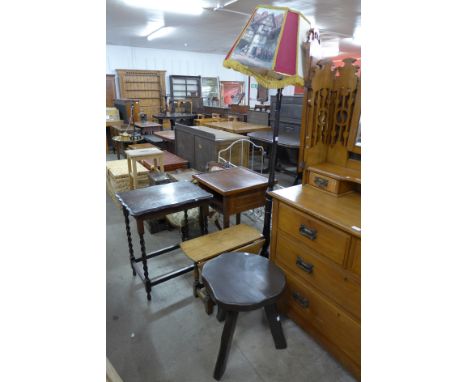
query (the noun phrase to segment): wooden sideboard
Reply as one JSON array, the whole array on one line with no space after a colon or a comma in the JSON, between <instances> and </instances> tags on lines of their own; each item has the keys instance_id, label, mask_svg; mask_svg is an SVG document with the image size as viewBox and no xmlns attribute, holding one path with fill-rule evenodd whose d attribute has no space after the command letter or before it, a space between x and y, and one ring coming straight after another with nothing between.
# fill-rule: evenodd
<instances>
[{"instance_id":1,"label":"wooden sideboard","mask_svg":"<svg viewBox=\"0 0 468 382\"><path fill-rule=\"evenodd\" d=\"M204 126L188 126L176 123L174 131L175 133L175 142L176 154L188 160L191 167L201 171L206 171L208 162L214 161L218 161L218 157L219 151L225 149L234 142L243 139L247 139L243 135L231 133L216 129ZM231 158L228 152L224 153L221 158L228 160L237 165L249 166L249 144L239 144L232 147Z\"/></svg>"},{"instance_id":2,"label":"wooden sideboard","mask_svg":"<svg viewBox=\"0 0 468 382\"><path fill-rule=\"evenodd\" d=\"M345 59L343 67L333 68L332 62L325 62L309 71L313 74L306 91L302 114L300 157L300 166L303 170L303 184L272 192L273 202L273 228L270 252L272 260L285 271L287 279L287 289L281 302L281 310L317 340L360 380L361 351L360 297L361 231L360 208L361 204L360 137L360 79L353 59Z\"/></svg>"},{"instance_id":3,"label":"wooden sideboard","mask_svg":"<svg viewBox=\"0 0 468 382\"><path fill-rule=\"evenodd\" d=\"M287 288L279 306L281 311L293 320L317 340L359 379L360 373L360 251L361 244L360 221L360 194L355 192L338 197L311 185L298 185L273 192L273 221L271 249L271 260L284 270L287 280Z\"/></svg>"}]
</instances>

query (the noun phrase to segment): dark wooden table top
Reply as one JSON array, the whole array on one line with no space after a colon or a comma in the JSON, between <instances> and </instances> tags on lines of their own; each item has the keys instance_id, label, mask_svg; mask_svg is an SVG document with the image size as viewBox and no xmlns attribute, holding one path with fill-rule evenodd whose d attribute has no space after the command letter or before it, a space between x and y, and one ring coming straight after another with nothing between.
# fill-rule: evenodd
<instances>
[{"instance_id":1,"label":"dark wooden table top","mask_svg":"<svg viewBox=\"0 0 468 382\"><path fill-rule=\"evenodd\" d=\"M195 118L196 116L196 114L186 113L181 113L175 112L177 113L166 113L154 114L153 117L159 119L170 119L189 118Z\"/></svg>"},{"instance_id":2,"label":"dark wooden table top","mask_svg":"<svg viewBox=\"0 0 468 382\"><path fill-rule=\"evenodd\" d=\"M278 145L289 148L296 148L296 149L300 147L300 140L298 134L294 134L282 133L280 132L278 136ZM257 131L246 134L251 138L259 140L268 143L272 143L273 131Z\"/></svg>"},{"instance_id":3,"label":"dark wooden table top","mask_svg":"<svg viewBox=\"0 0 468 382\"><path fill-rule=\"evenodd\" d=\"M194 175L192 177L202 184L219 193L224 196L235 194L245 191L264 187L266 188L268 184L268 179L265 177L243 167L235 167L222 170Z\"/></svg>"},{"instance_id":4,"label":"dark wooden table top","mask_svg":"<svg viewBox=\"0 0 468 382\"><path fill-rule=\"evenodd\" d=\"M175 134L174 130L162 130L164 131L154 132L152 134L166 141L175 141Z\"/></svg>"},{"instance_id":5,"label":"dark wooden table top","mask_svg":"<svg viewBox=\"0 0 468 382\"><path fill-rule=\"evenodd\" d=\"M225 253L205 263L202 272L202 277L205 283L208 287L214 300L224 308L239 311L244 311L253 310L258 308L275 302L283 291L287 282L283 273L275 264L264 257L242 252L232 252L230 253Z\"/></svg>"},{"instance_id":6,"label":"dark wooden table top","mask_svg":"<svg viewBox=\"0 0 468 382\"><path fill-rule=\"evenodd\" d=\"M139 128L149 128L158 127L162 127L162 125L158 123L154 122L149 122L151 121L144 122L138 121L134 123L134 127L135 126Z\"/></svg>"},{"instance_id":7,"label":"dark wooden table top","mask_svg":"<svg viewBox=\"0 0 468 382\"><path fill-rule=\"evenodd\" d=\"M203 190L190 182L175 182L173 183L158 185L115 194L117 198L133 217L138 217L180 207L191 203L211 200L213 195Z\"/></svg>"}]
</instances>

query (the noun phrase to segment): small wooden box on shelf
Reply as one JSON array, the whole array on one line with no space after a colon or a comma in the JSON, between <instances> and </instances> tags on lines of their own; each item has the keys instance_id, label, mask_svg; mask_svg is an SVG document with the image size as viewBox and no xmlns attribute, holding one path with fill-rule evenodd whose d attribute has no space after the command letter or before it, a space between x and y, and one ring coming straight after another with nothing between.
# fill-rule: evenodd
<instances>
[{"instance_id":1,"label":"small wooden box on shelf","mask_svg":"<svg viewBox=\"0 0 468 382\"><path fill-rule=\"evenodd\" d=\"M360 351L360 271L361 255L360 186L361 182L360 165L360 132L359 128L360 106L359 76L352 60L346 59L343 67L333 70L330 62L312 68L313 79L305 95L302 119L300 159L303 171L303 184L272 192L273 202L273 222L271 248L271 259L286 273L287 287L280 304L280 309L317 340L360 380Z\"/></svg>"}]
</instances>

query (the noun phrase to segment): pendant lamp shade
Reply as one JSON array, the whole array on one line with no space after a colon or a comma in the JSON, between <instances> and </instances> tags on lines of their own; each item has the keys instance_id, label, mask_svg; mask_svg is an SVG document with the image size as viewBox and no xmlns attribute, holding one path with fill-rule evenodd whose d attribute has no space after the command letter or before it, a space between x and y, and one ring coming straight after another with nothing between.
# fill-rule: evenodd
<instances>
[{"instance_id":1,"label":"pendant lamp shade","mask_svg":"<svg viewBox=\"0 0 468 382\"><path fill-rule=\"evenodd\" d=\"M305 60L309 49L304 49L304 44L308 43L311 27L310 23L301 13L288 8L259 5L255 10L224 60L224 66L254 77L259 84L267 88L283 88L289 85L304 86L304 70L307 66Z\"/></svg>"}]
</instances>

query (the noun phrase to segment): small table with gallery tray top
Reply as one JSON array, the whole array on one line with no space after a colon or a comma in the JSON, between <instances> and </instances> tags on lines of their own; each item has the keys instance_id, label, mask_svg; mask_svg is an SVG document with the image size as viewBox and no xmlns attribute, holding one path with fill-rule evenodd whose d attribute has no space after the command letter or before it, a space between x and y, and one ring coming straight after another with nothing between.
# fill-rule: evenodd
<instances>
[{"instance_id":1,"label":"small table with gallery tray top","mask_svg":"<svg viewBox=\"0 0 468 382\"><path fill-rule=\"evenodd\" d=\"M131 134L128 139L123 139L121 135L117 135L112 137L112 141L116 144L116 151L118 160L120 160L121 151L124 151L126 145L134 144L143 141L143 138L141 136L137 136L134 140Z\"/></svg>"},{"instance_id":2,"label":"small table with gallery tray top","mask_svg":"<svg viewBox=\"0 0 468 382\"><path fill-rule=\"evenodd\" d=\"M147 187L115 194L121 204L125 220L130 262L134 277L137 273L144 283L148 301L151 300L151 288L156 285L193 270L193 264L150 279L147 260L164 254L180 248L180 243L147 254L144 238L144 221L148 219L157 219L176 212L184 211L186 223L182 233L182 242L188 239L187 209L199 207L199 219L200 229L202 234L208 233L207 220L209 203L214 196L189 182L175 182L171 183ZM130 227L129 216L135 217L140 240L141 258L135 258ZM142 262L142 269L138 264Z\"/></svg>"},{"instance_id":3,"label":"small table with gallery tray top","mask_svg":"<svg viewBox=\"0 0 468 382\"><path fill-rule=\"evenodd\" d=\"M229 219L231 214L236 214L236 224L240 224L240 213L244 211L264 206L266 201L265 195L268 185L268 179L244 167L235 167L217 171L193 175L193 178L198 181L199 186L214 195L211 206L223 214L223 227L228 228L230 223Z\"/></svg>"}]
</instances>

